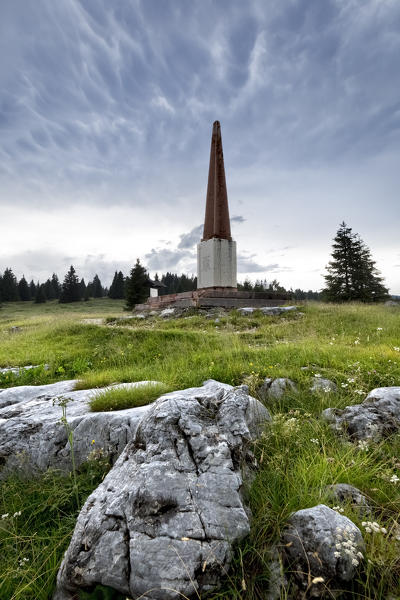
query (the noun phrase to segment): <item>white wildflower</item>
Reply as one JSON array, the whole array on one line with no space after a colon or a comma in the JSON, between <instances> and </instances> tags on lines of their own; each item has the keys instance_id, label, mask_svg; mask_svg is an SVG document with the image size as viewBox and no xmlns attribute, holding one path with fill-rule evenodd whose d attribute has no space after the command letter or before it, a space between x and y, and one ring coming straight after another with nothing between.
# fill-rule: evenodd
<instances>
[{"instance_id":1,"label":"white wildflower","mask_svg":"<svg viewBox=\"0 0 400 600\"><path fill-rule=\"evenodd\" d=\"M346 380L350 383L354 383L355 379L353 378L349 378Z\"/></svg>"},{"instance_id":2,"label":"white wildflower","mask_svg":"<svg viewBox=\"0 0 400 600\"><path fill-rule=\"evenodd\" d=\"M393 347L393 350L397 352L400 352L400 347L395 347L397 346Z\"/></svg>"},{"instance_id":3,"label":"white wildflower","mask_svg":"<svg viewBox=\"0 0 400 600\"><path fill-rule=\"evenodd\" d=\"M384 329L381 327L377 327L377 331L381 331Z\"/></svg>"},{"instance_id":4,"label":"white wildflower","mask_svg":"<svg viewBox=\"0 0 400 600\"><path fill-rule=\"evenodd\" d=\"M357 445L358 449L364 451L368 451L369 447L368 442L365 440L359 440Z\"/></svg>"},{"instance_id":5,"label":"white wildflower","mask_svg":"<svg viewBox=\"0 0 400 600\"><path fill-rule=\"evenodd\" d=\"M9 517L9 513L4 513L6 514L2 514L1 518L4 519L8 518Z\"/></svg>"},{"instance_id":6,"label":"white wildflower","mask_svg":"<svg viewBox=\"0 0 400 600\"><path fill-rule=\"evenodd\" d=\"M342 507L338 506L335 506L331 508L337 512L342 513L344 513L344 509ZM338 535L336 539L341 539L341 535L340 538L339 537Z\"/></svg>"},{"instance_id":7,"label":"white wildflower","mask_svg":"<svg viewBox=\"0 0 400 600\"><path fill-rule=\"evenodd\" d=\"M366 532L371 533L378 533L385 534L387 533L387 529L385 527L381 527L378 522L364 521L363 520L362 525L365 529Z\"/></svg>"},{"instance_id":8,"label":"white wildflower","mask_svg":"<svg viewBox=\"0 0 400 600\"><path fill-rule=\"evenodd\" d=\"M395 474L393 474L389 481L392 483L396 483L395 484L399 482L400 481L399 477Z\"/></svg>"},{"instance_id":9,"label":"white wildflower","mask_svg":"<svg viewBox=\"0 0 400 600\"><path fill-rule=\"evenodd\" d=\"M355 537L355 532L348 526L346 526L343 531L338 528L335 533L335 545L334 558L344 558L348 561L350 559L353 566L358 566L361 559L363 559L363 554L359 551ZM334 507L334 510L341 508L339 507Z\"/></svg>"},{"instance_id":10,"label":"white wildflower","mask_svg":"<svg viewBox=\"0 0 400 600\"><path fill-rule=\"evenodd\" d=\"M319 444L319 440L316 438L311 438L310 441L311 442L315 444Z\"/></svg>"},{"instance_id":11,"label":"white wildflower","mask_svg":"<svg viewBox=\"0 0 400 600\"><path fill-rule=\"evenodd\" d=\"M342 383L341 386L343 388L347 388L348 386L348 384L346 383Z\"/></svg>"}]
</instances>

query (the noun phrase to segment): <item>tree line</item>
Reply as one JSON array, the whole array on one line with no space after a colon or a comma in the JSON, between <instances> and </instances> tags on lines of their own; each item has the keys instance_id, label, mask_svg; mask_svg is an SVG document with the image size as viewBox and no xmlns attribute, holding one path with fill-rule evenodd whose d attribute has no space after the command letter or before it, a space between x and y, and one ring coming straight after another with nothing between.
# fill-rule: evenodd
<instances>
[{"instance_id":1,"label":"tree line","mask_svg":"<svg viewBox=\"0 0 400 600\"><path fill-rule=\"evenodd\" d=\"M93 280L86 284L83 278L79 279L76 274L74 267L72 265L64 279L63 284L60 284L59 278L55 273L43 283L37 282L36 284L32 279L29 284L24 276L18 281L11 268L6 268L3 274L0 274L0 301L6 302L21 301L33 301L36 303L42 303L48 300L59 300L59 302L69 302L81 300L87 300L92 297L97 298L102 297L108 294L108 290L102 286L101 282L97 274L94 276Z\"/></svg>"},{"instance_id":2,"label":"tree line","mask_svg":"<svg viewBox=\"0 0 400 600\"><path fill-rule=\"evenodd\" d=\"M24 276L18 281L11 268L6 268L0 279L0 301L8 302L17 301L32 301L39 303L57 299L60 303L66 303L107 296L113 299L126 299L127 308L131 309L137 304L144 302L149 295L149 287L157 287L159 295L187 292L197 289L197 277L183 274L179 275L169 272L160 276L156 273L152 281L147 271L138 258L128 277L116 270L109 290L103 286L97 274L88 284L78 277L72 264L65 276L62 285L55 273L44 283L27 282ZM265 280L257 280L254 284L248 279L238 285L239 290L270 293L284 295L289 299L298 300L318 300L339 302L350 301L375 302L387 299L389 294L371 256L370 250L359 236L343 222L339 227L333 242L332 259L327 265L326 285L322 291L295 289L285 289L276 279L269 283Z\"/></svg>"}]
</instances>

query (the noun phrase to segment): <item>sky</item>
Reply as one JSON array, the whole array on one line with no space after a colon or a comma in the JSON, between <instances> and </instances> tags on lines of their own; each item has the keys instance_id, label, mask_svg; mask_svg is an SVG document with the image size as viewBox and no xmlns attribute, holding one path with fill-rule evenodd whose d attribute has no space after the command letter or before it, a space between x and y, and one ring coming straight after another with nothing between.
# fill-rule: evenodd
<instances>
[{"instance_id":1,"label":"sky","mask_svg":"<svg viewBox=\"0 0 400 600\"><path fill-rule=\"evenodd\" d=\"M200 241L204 216L212 124L215 119L221 122L232 234L238 245L238 280L276 279L286 287L321 290L336 231L343 220L366 242L392 294L400 294L400 69L400 1L394 0L114 0L0 0L0 272L10 266L18 277L43 281L56 272L62 279L71 264L87 282L96 272L108 286L116 269L128 273L138 257L153 276L155 272L196 273L196 244Z\"/></svg>"}]
</instances>

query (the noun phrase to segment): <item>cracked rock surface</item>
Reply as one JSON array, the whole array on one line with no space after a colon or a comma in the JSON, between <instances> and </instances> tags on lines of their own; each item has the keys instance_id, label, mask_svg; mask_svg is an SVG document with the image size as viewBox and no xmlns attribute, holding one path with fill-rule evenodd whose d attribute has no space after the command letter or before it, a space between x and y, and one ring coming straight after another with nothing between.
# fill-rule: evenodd
<instances>
[{"instance_id":1,"label":"cracked rock surface","mask_svg":"<svg viewBox=\"0 0 400 600\"><path fill-rule=\"evenodd\" d=\"M364 401L360 404L349 406L342 410L333 408L328 408L323 411L322 415L331 425L337 432L347 434L352 440L380 440L387 436L400 430L400 386L395 387L388 387L376 388L372 390Z\"/></svg>"},{"instance_id":2,"label":"cracked rock surface","mask_svg":"<svg viewBox=\"0 0 400 600\"><path fill-rule=\"evenodd\" d=\"M158 399L141 419L134 438L129 442L114 466L101 484L89 497L78 518L74 534L59 571L55 600L72 599L79 589L89 589L97 584L109 586L133 598L139 597L143 600L169 600L186 597L191 599L216 587L230 561L232 544L248 534L250 517L243 500L243 468L246 462L252 466L254 461L248 446L270 417L268 411L244 390L210 380L201 387L188 389L167 394Z\"/></svg>"},{"instance_id":3,"label":"cracked rock surface","mask_svg":"<svg viewBox=\"0 0 400 600\"><path fill-rule=\"evenodd\" d=\"M297 511L290 516L287 527L282 537L283 554L285 562L289 568L290 577L294 579L299 588L300 592L291 597L297 598L310 597L335 597L327 590L341 589L345 584L353 579L365 553L365 545L361 532L351 520L328 507L322 504L310 508ZM303 596L304 591L307 595Z\"/></svg>"},{"instance_id":4,"label":"cracked rock surface","mask_svg":"<svg viewBox=\"0 0 400 600\"><path fill-rule=\"evenodd\" d=\"M90 412L89 402L92 397L103 389L73 391L76 381L71 380L40 386L21 386L0 390L0 479L12 472L18 471L26 475L52 467L67 471L71 471L71 457L69 444L64 426L60 422L62 410L57 403L62 398L68 398L67 411L67 420L73 432L75 461L77 466L86 461L89 454L94 448L101 448L114 461L134 434L139 420L150 406L110 412ZM139 382L112 386L127 388L146 384L150 382Z\"/></svg>"}]
</instances>

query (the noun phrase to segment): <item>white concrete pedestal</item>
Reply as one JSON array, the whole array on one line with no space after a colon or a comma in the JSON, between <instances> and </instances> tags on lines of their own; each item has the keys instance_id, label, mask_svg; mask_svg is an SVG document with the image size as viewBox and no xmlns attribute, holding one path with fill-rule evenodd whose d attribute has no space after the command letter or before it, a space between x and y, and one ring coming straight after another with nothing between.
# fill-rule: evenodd
<instances>
[{"instance_id":1,"label":"white concrete pedestal","mask_svg":"<svg viewBox=\"0 0 400 600\"><path fill-rule=\"evenodd\" d=\"M208 240L200 242L197 247L197 252L198 268L197 266L198 280L197 285L198 289L202 288L217 287L228 287L237 288L237 282L236 242L225 239L213 238Z\"/></svg>"}]
</instances>

